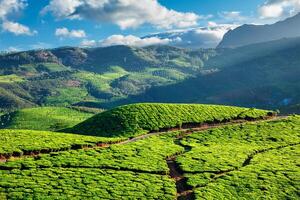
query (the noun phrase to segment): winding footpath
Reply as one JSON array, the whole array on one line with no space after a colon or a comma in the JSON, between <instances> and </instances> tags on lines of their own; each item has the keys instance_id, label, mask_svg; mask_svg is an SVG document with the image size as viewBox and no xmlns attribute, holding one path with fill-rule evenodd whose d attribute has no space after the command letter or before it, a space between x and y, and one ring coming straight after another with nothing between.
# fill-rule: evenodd
<instances>
[{"instance_id":1,"label":"winding footpath","mask_svg":"<svg viewBox=\"0 0 300 200\"><path fill-rule=\"evenodd\" d=\"M184 154L191 151L191 147L183 145L180 140L189 135L193 133L210 129L219 128L229 125L240 124L253 124L261 122L266 122L282 120L287 118L287 116L277 116L266 119L261 119L248 121L246 120L234 120L229 122L210 124L200 124L193 127L189 126L188 128L176 128L155 132L150 133L132 138L124 141L109 144L105 143L100 143L89 146L81 146L75 145L70 148L63 148L61 151L59 150L55 152L61 152L70 150L87 149L104 148L108 148L112 145L123 145L131 143L148 138L152 136L156 136L165 134L174 131L178 131L179 133L174 139L174 143L183 147L184 148L184 152L174 155L170 157L166 158L166 162L169 168L169 176L176 181L177 199L182 200L186 200L195 199L194 193L194 189L204 187L231 172L239 170L244 167L250 164L251 160L257 155L269 151L277 149L285 148L290 146L299 145L299 143L282 146L275 148L265 149L255 152L248 156L239 168L232 169L225 171L214 172L215 175L212 178L210 182L203 186L199 187L193 188L187 184L187 179L184 175L184 173L180 167L180 165L176 162L177 156ZM7 158L0 158L0 162L6 162L11 158L15 159L19 159L27 157L35 157L41 154L47 154L51 152L44 151L34 151L30 152L26 152L24 155L18 156L14 156ZM130 171L134 171L130 169L120 169L118 170ZM149 173L151 172L140 171L136 171L139 173Z\"/></svg>"}]
</instances>

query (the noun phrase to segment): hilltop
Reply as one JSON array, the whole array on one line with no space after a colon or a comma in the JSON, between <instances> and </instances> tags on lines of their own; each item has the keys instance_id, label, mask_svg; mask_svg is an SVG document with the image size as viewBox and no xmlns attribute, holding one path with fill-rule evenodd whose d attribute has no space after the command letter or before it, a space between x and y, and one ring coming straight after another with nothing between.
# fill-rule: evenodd
<instances>
[{"instance_id":1,"label":"hilltop","mask_svg":"<svg viewBox=\"0 0 300 200\"><path fill-rule=\"evenodd\" d=\"M160 131L175 128L183 128L191 126L199 126L205 123L216 123L227 122L233 120L241 120L245 119L249 120L262 118L273 115L273 112L261 110L233 107L227 106L187 104L160 104L156 103L151 104L143 103L141 104L136 104L121 106L96 115L69 129L63 130L65 131L82 134L109 137L132 137L150 132Z\"/></svg>"},{"instance_id":2,"label":"hilltop","mask_svg":"<svg viewBox=\"0 0 300 200\"><path fill-rule=\"evenodd\" d=\"M31 108L23 109L9 113L0 116L0 129L19 129L52 131L56 131L73 126L93 116L93 114L85 111L76 110L71 108L61 107L40 107L36 108Z\"/></svg>"}]
</instances>

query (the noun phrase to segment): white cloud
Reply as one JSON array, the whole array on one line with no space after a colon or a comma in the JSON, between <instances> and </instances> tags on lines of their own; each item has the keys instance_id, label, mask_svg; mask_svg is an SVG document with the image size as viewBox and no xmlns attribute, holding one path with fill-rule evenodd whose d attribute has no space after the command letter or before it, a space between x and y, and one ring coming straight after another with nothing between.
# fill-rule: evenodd
<instances>
[{"instance_id":1,"label":"white cloud","mask_svg":"<svg viewBox=\"0 0 300 200\"><path fill-rule=\"evenodd\" d=\"M208 26L206 27L201 27L189 29L185 29L173 31L165 32L154 34L147 36L148 37L156 37L162 39L166 39L170 40L170 41L169 45L192 48L213 48L217 46L218 44L222 39L226 32L237 27L239 25L229 24L218 24L215 22L208 22Z\"/></svg>"},{"instance_id":2,"label":"white cloud","mask_svg":"<svg viewBox=\"0 0 300 200\"><path fill-rule=\"evenodd\" d=\"M12 21L8 19L12 16L15 16L24 9L27 5L27 0L0 0L0 20L2 23L2 27L3 31L10 32L16 35L27 35L31 36L37 34L37 31L31 31L29 27L26 26L16 22L12 22Z\"/></svg>"},{"instance_id":3,"label":"white cloud","mask_svg":"<svg viewBox=\"0 0 300 200\"><path fill-rule=\"evenodd\" d=\"M246 20L247 18L243 16L242 15L240 11L224 11L220 13L219 14L219 15L221 18L227 22L240 22Z\"/></svg>"},{"instance_id":4,"label":"white cloud","mask_svg":"<svg viewBox=\"0 0 300 200\"><path fill-rule=\"evenodd\" d=\"M29 48L32 49L45 49L52 48L54 47L50 44L41 42L38 42L38 43L30 45Z\"/></svg>"},{"instance_id":5,"label":"white cloud","mask_svg":"<svg viewBox=\"0 0 300 200\"><path fill-rule=\"evenodd\" d=\"M69 18L70 19L78 18L76 19L90 19L99 22L109 22L119 25L122 29L135 28L144 24L150 24L159 28L166 28L168 29L176 27L183 28L197 25L197 21L202 17L190 12L184 13L169 9L163 6L156 0L86 0L51 0L48 6L43 9L42 13L50 12L59 19Z\"/></svg>"},{"instance_id":6,"label":"white cloud","mask_svg":"<svg viewBox=\"0 0 300 200\"><path fill-rule=\"evenodd\" d=\"M25 35L32 36L38 33L36 32L38 31L31 31L27 26L20 24L16 22L6 21L4 21L2 25L2 29L5 31L10 32L16 35Z\"/></svg>"},{"instance_id":7,"label":"white cloud","mask_svg":"<svg viewBox=\"0 0 300 200\"><path fill-rule=\"evenodd\" d=\"M8 47L7 51L10 52L17 52L22 50L17 47L10 46L12 47Z\"/></svg>"},{"instance_id":8,"label":"white cloud","mask_svg":"<svg viewBox=\"0 0 300 200\"><path fill-rule=\"evenodd\" d=\"M67 28L63 27L61 28L57 28L55 32L55 35L62 38L64 37L71 38L85 38L86 36L86 34L84 30L68 30Z\"/></svg>"},{"instance_id":9,"label":"white cloud","mask_svg":"<svg viewBox=\"0 0 300 200\"><path fill-rule=\"evenodd\" d=\"M142 38L131 35L126 36L120 35L113 35L101 41L100 42L100 46L104 47L108 46L121 45L134 46L139 47L143 47L153 45L165 45L170 43L172 41L169 39L161 39L157 37Z\"/></svg>"},{"instance_id":10,"label":"white cloud","mask_svg":"<svg viewBox=\"0 0 300 200\"><path fill-rule=\"evenodd\" d=\"M281 18L291 16L297 14L299 11L300 13L300 0L267 0L264 4L260 6L258 10L259 14L262 19L277 18Z\"/></svg>"},{"instance_id":11,"label":"white cloud","mask_svg":"<svg viewBox=\"0 0 300 200\"><path fill-rule=\"evenodd\" d=\"M81 42L80 46L85 47L93 47L97 46L97 42L94 40L89 40L85 39Z\"/></svg>"},{"instance_id":12,"label":"white cloud","mask_svg":"<svg viewBox=\"0 0 300 200\"><path fill-rule=\"evenodd\" d=\"M5 20L7 19L9 15L14 14L15 14L20 11L26 7L26 1L24 0L0 0L0 19Z\"/></svg>"}]
</instances>

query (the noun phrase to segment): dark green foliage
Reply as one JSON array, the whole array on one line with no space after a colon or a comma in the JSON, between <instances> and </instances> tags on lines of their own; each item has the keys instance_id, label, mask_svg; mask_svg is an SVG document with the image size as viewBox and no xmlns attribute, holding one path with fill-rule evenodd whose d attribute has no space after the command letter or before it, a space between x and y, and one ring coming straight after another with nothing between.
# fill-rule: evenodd
<instances>
[{"instance_id":1,"label":"dark green foliage","mask_svg":"<svg viewBox=\"0 0 300 200\"><path fill-rule=\"evenodd\" d=\"M5 98L0 105L0 109L4 109L13 110L13 108L22 108L27 106L38 105L64 106L69 105L91 105L91 102L101 103L102 102L109 102L132 95L139 94L152 87L172 84L193 76L201 71L203 67L203 61L212 55L203 51L194 51L171 47L156 47L138 48L122 46L113 47L89 49L73 48L62 48L50 50L32 51L1 55L0 58L0 89L4 89L6 93Z\"/></svg>"},{"instance_id":2,"label":"dark green foliage","mask_svg":"<svg viewBox=\"0 0 300 200\"><path fill-rule=\"evenodd\" d=\"M177 84L151 88L141 95L133 96L125 100L113 103L114 106L122 104L138 102L159 102L204 103L221 104L269 109L277 109L286 106L294 105L300 103L300 78L299 58L300 48L300 38L296 39L289 39L260 44L229 50L221 50L219 55L210 59L206 64L204 68L215 68L220 69L212 73L199 75L198 77L186 80Z\"/></svg>"},{"instance_id":3,"label":"dark green foliage","mask_svg":"<svg viewBox=\"0 0 300 200\"><path fill-rule=\"evenodd\" d=\"M119 136L132 137L147 132L177 127L179 128L184 124L193 124L211 123L224 122L236 119L258 119L267 116L268 111L253 109L242 108L225 106L188 104L133 104L131 105L122 106L99 114L77 125L68 131L76 133L94 135L112 137Z\"/></svg>"}]
</instances>

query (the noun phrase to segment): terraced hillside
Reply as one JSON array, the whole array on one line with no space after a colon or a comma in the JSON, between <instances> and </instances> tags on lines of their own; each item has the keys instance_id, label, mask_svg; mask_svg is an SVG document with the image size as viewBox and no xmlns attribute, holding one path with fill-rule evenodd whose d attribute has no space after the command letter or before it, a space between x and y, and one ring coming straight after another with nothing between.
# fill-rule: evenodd
<instances>
[{"instance_id":1,"label":"terraced hillside","mask_svg":"<svg viewBox=\"0 0 300 200\"><path fill-rule=\"evenodd\" d=\"M205 123L216 123L227 122L233 120L252 120L267 117L276 114L270 111L226 106L191 104L160 104L156 103L150 104L145 103L143 104L136 104L121 106L116 108L99 114L65 131L83 134L112 137L117 136L133 137L134 136L149 132L167 130L173 128L178 128L195 127Z\"/></svg>"},{"instance_id":2,"label":"terraced hillside","mask_svg":"<svg viewBox=\"0 0 300 200\"><path fill-rule=\"evenodd\" d=\"M73 126L93 116L93 114L88 111L82 111L64 107L40 107L36 108L32 108L24 109L20 110L0 116L0 129L20 129L35 130L56 131Z\"/></svg>"},{"instance_id":3,"label":"terraced hillside","mask_svg":"<svg viewBox=\"0 0 300 200\"><path fill-rule=\"evenodd\" d=\"M32 155L24 154L14 155L10 158L4 158L0 164L0 199L88 199L92 198L107 199L196 199L237 199L241 198L250 199L299 199L299 178L300 173L297 161L300 154L300 117L296 116L280 118L261 119L268 111L240 109L249 115L242 121L235 121L236 125L226 121L214 122L198 127L166 132L158 132L132 138L127 140L118 138L102 138L90 136L82 136L71 134L33 131L3 130L0 134L2 151L8 153L15 148L15 138L21 144L20 149L30 148L30 143L35 144L35 149L51 149L51 151L39 151ZM232 120L237 114L229 109L226 116L231 116L228 112L232 112ZM82 144L73 149L72 144ZM209 115L206 121L213 119ZM49 139L53 143L46 143ZM223 109L228 107L219 107ZM236 110L239 108L230 108Z\"/></svg>"}]
</instances>

